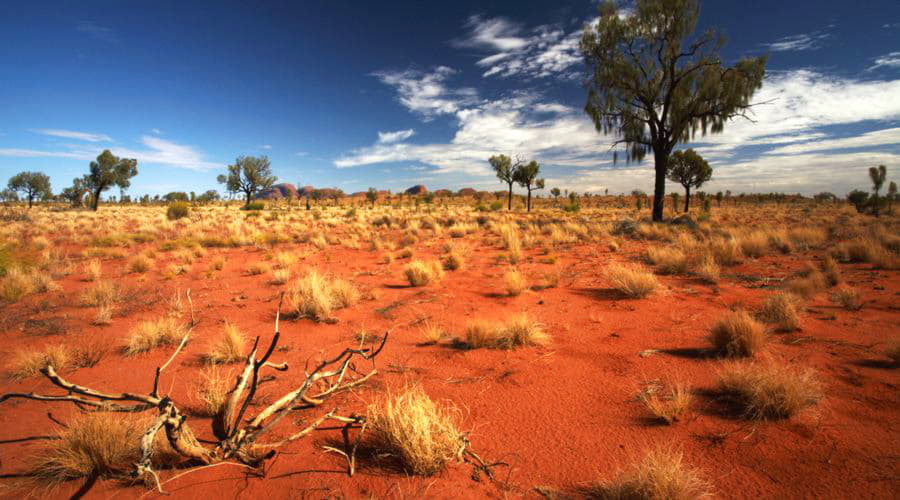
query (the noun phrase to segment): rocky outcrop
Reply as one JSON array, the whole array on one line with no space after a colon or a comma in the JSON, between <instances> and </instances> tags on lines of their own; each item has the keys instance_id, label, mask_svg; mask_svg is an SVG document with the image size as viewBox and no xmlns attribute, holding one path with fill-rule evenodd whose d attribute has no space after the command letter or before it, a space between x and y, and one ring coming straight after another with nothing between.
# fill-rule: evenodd
<instances>
[{"instance_id":1,"label":"rocky outcrop","mask_svg":"<svg viewBox=\"0 0 900 500\"><path fill-rule=\"evenodd\" d=\"M423 185L416 185L407 189L404 193L411 195L419 195L427 193L428 189Z\"/></svg>"},{"instance_id":2,"label":"rocky outcrop","mask_svg":"<svg viewBox=\"0 0 900 500\"><path fill-rule=\"evenodd\" d=\"M257 199L275 200L280 199L289 198L298 199L298 192L295 186L290 183L281 183L273 185L269 188L264 190L257 194Z\"/></svg>"}]
</instances>

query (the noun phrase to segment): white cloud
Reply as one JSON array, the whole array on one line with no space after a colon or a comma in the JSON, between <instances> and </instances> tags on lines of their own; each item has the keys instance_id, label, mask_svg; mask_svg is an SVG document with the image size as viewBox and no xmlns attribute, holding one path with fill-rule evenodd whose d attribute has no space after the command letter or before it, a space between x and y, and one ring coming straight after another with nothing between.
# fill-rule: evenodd
<instances>
[{"instance_id":1,"label":"white cloud","mask_svg":"<svg viewBox=\"0 0 900 500\"><path fill-rule=\"evenodd\" d=\"M398 95L398 99L406 108L423 116L427 121L437 115L455 113L461 106L477 102L477 92L471 88L449 89L444 81L457 71L445 66L439 66L429 73L414 70L377 72L373 74L384 83L396 88Z\"/></svg>"},{"instance_id":2,"label":"white cloud","mask_svg":"<svg viewBox=\"0 0 900 500\"><path fill-rule=\"evenodd\" d=\"M378 143L383 144L388 144L405 141L407 139L413 136L415 132L413 129L406 129L408 130L403 130L391 132L378 132Z\"/></svg>"},{"instance_id":3,"label":"white cloud","mask_svg":"<svg viewBox=\"0 0 900 500\"><path fill-rule=\"evenodd\" d=\"M264 144L257 147L260 149L266 150L270 150L272 149L272 145L268 144Z\"/></svg>"},{"instance_id":4,"label":"white cloud","mask_svg":"<svg viewBox=\"0 0 900 500\"><path fill-rule=\"evenodd\" d=\"M5 157L34 158L46 157L51 158L62 158L79 159L83 160L92 159L98 155L91 156L91 152L77 151L45 151L29 149L15 148L0 148L0 156Z\"/></svg>"},{"instance_id":5,"label":"white cloud","mask_svg":"<svg viewBox=\"0 0 900 500\"><path fill-rule=\"evenodd\" d=\"M840 138L835 138L798 143L780 147L767 151L766 155L789 155L807 153L817 151L822 151L867 148L872 148L882 146L900 146L900 128L890 128L870 132L855 136Z\"/></svg>"},{"instance_id":6,"label":"white cloud","mask_svg":"<svg viewBox=\"0 0 900 500\"><path fill-rule=\"evenodd\" d=\"M465 26L470 30L468 36L453 43L460 47L477 47L494 49L500 51L507 51L520 49L529 44L529 40L519 36L521 29L519 25L504 18L492 18L486 19L478 15L470 16Z\"/></svg>"},{"instance_id":7,"label":"white cloud","mask_svg":"<svg viewBox=\"0 0 900 500\"><path fill-rule=\"evenodd\" d=\"M816 50L822 47L825 40L831 37L829 34L821 31L817 31L809 33L800 34L783 37L774 42L763 45L773 52L796 51L801 51Z\"/></svg>"},{"instance_id":8,"label":"white cloud","mask_svg":"<svg viewBox=\"0 0 900 500\"><path fill-rule=\"evenodd\" d=\"M151 130L154 134L161 135L162 132L157 128L152 128Z\"/></svg>"},{"instance_id":9,"label":"white cloud","mask_svg":"<svg viewBox=\"0 0 900 500\"><path fill-rule=\"evenodd\" d=\"M106 134L102 134L56 129L33 129L32 132L44 135L80 140L91 142L112 142L112 138Z\"/></svg>"},{"instance_id":10,"label":"white cloud","mask_svg":"<svg viewBox=\"0 0 900 500\"><path fill-rule=\"evenodd\" d=\"M874 59L874 64L868 70L873 70L881 67L896 68L900 68L900 52L893 52L880 56Z\"/></svg>"}]
</instances>

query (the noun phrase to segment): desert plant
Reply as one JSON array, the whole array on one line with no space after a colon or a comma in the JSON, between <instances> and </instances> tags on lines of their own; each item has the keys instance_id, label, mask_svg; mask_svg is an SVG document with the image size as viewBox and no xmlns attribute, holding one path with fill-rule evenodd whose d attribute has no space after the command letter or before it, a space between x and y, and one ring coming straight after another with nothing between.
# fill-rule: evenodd
<instances>
[{"instance_id":1,"label":"desert plant","mask_svg":"<svg viewBox=\"0 0 900 500\"><path fill-rule=\"evenodd\" d=\"M290 269L283 268L273 271L272 276L271 283L278 285L283 285L289 281L291 274Z\"/></svg>"},{"instance_id":2,"label":"desert plant","mask_svg":"<svg viewBox=\"0 0 900 500\"><path fill-rule=\"evenodd\" d=\"M464 435L458 428L459 413L455 408L434 402L420 387L406 387L400 394L388 394L369 405L367 410L368 438L367 445L380 454L386 454L399 461L405 469L414 474L421 475L430 475L440 471L450 462L458 460L465 448Z\"/></svg>"},{"instance_id":3,"label":"desert plant","mask_svg":"<svg viewBox=\"0 0 900 500\"><path fill-rule=\"evenodd\" d=\"M752 258L758 258L766 255L769 250L769 237L764 231L755 231L741 237L739 241L742 254Z\"/></svg>"},{"instance_id":4,"label":"desert plant","mask_svg":"<svg viewBox=\"0 0 900 500\"><path fill-rule=\"evenodd\" d=\"M305 317L320 321L330 319L334 310L347 307L357 302L359 298L359 294L355 287L349 282L341 279L330 279L313 270L291 285L287 294L287 302L288 308L300 317Z\"/></svg>"},{"instance_id":5,"label":"desert plant","mask_svg":"<svg viewBox=\"0 0 900 500\"><path fill-rule=\"evenodd\" d=\"M630 298L642 298L649 295L658 288L659 284L656 278L653 274L636 267L626 267L619 264L611 264L604 269L603 275L613 288Z\"/></svg>"},{"instance_id":6,"label":"desert plant","mask_svg":"<svg viewBox=\"0 0 900 500\"><path fill-rule=\"evenodd\" d=\"M168 206L166 214L169 220L176 220L187 217L190 211L189 205L187 202L179 201L172 204Z\"/></svg>"},{"instance_id":7,"label":"desert plant","mask_svg":"<svg viewBox=\"0 0 900 500\"><path fill-rule=\"evenodd\" d=\"M650 384L638 394L638 399L645 407L658 421L668 424L672 424L678 421L689 409L693 400L693 396L687 384L679 381L670 382L663 384Z\"/></svg>"},{"instance_id":8,"label":"desert plant","mask_svg":"<svg viewBox=\"0 0 900 500\"><path fill-rule=\"evenodd\" d=\"M213 364L219 364L236 363L245 359L247 343L245 335L234 323L226 322L217 340L209 346L203 359L208 363Z\"/></svg>"},{"instance_id":9,"label":"desert plant","mask_svg":"<svg viewBox=\"0 0 900 500\"><path fill-rule=\"evenodd\" d=\"M413 260L404 267L404 273L410 285L415 287L427 285L431 283L440 281L443 277L443 270L439 261L429 261Z\"/></svg>"},{"instance_id":10,"label":"desert plant","mask_svg":"<svg viewBox=\"0 0 900 500\"><path fill-rule=\"evenodd\" d=\"M832 301L847 310L856 311L862 308L863 303L859 293L855 288L848 286L840 286L832 292L830 297Z\"/></svg>"},{"instance_id":11,"label":"desert plant","mask_svg":"<svg viewBox=\"0 0 900 500\"><path fill-rule=\"evenodd\" d=\"M119 297L119 292L117 287L113 282L107 281L98 281L83 290L80 295L80 301L83 306L93 306L98 307L115 303Z\"/></svg>"},{"instance_id":12,"label":"desert plant","mask_svg":"<svg viewBox=\"0 0 900 500\"><path fill-rule=\"evenodd\" d=\"M225 406L231 385L232 376L230 371L226 372L215 366L209 366L201 374L197 389L197 396L199 400L199 405L194 409L197 414L201 416L213 417L219 414Z\"/></svg>"},{"instance_id":13,"label":"desert plant","mask_svg":"<svg viewBox=\"0 0 900 500\"><path fill-rule=\"evenodd\" d=\"M462 268L464 264L465 260L463 256L459 252L453 251L447 255L444 259L444 268L448 270L458 270Z\"/></svg>"},{"instance_id":14,"label":"desert plant","mask_svg":"<svg viewBox=\"0 0 900 500\"><path fill-rule=\"evenodd\" d=\"M745 418L758 419L775 419L788 418L803 409L816 403L822 396L822 387L811 369L770 362L765 363L735 363L718 372L718 386L720 393L740 411Z\"/></svg>"},{"instance_id":15,"label":"desert plant","mask_svg":"<svg viewBox=\"0 0 900 500\"><path fill-rule=\"evenodd\" d=\"M509 296L520 296L528 287L526 278L522 273L517 270L510 270L504 274L503 279L506 290Z\"/></svg>"},{"instance_id":16,"label":"desert plant","mask_svg":"<svg viewBox=\"0 0 900 500\"><path fill-rule=\"evenodd\" d=\"M128 270L133 273L145 273L152 267L153 261L143 255L137 255L129 260L128 265Z\"/></svg>"},{"instance_id":17,"label":"desert plant","mask_svg":"<svg viewBox=\"0 0 900 500\"><path fill-rule=\"evenodd\" d=\"M169 345L174 345L180 342L188 332L187 327L174 317L164 317L159 319L139 322L130 332L124 352L127 355L134 355L139 354L160 346Z\"/></svg>"},{"instance_id":18,"label":"desert plant","mask_svg":"<svg viewBox=\"0 0 900 500\"><path fill-rule=\"evenodd\" d=\"M776 331L788 332L793 331L799 328L800 317L798 312L799 304L799 299L795 295L785 292L777 292L766 298L759 316L763 321L775 325Z\"/></svg>"},{"instance_id":19,"label":"desert plant","mask_svg":"<svg viewBox=\"0 0 900 500\"><path fill-rule=\"evenodd\" d=\"M712 328L707 338L716 351L726 356L733 357L739 357L752 356L761 350L767 341L765 329L762 324L758 323L750 314L743 310L728 311Z\"/></svg>"},{"instance_id":20,"label":"desert plant","mask_svg":"<svg viewBox=\"0 0 900 500\"><path fill-rule=\"evenodd\" d=\"M472 348L487 348L508 349L523 346L545 345L549 340L548 334L544 331L543 326L532 319L526 314L522 313L511 317L501 322L478 320L468 323L466 330L465 344Z\"/></svg>"},{"instance_id":21,"label":"desert plant","mask_svg":"<svg viewBox=\"0 0 900 500\"><path fill-rule=\"evenodd\" d=\"M11 379L18 380L35 376L39 374L41 369L51 365L58 370L63 371L69 369L73 363L72 351L63 345L51 345L42 350L22 350L18 351L14 354L8 368L8 372Z\"/></svg>"},{"instance_id":22,"label":"desert plant","mask_svg":"<svg viewBox=\"0 0 900 500\"><path fill-rule=\"evenodd\" d=\"M710 254L706 254L699 262L696 267L694 274L704 282L713 284L718 282L720 278L720 268L714 257Z\"/></svg>"},{"instance_id":23,"label":"desert plant","mask_svg":"<svg viewBox=\"0 0 900 500\"><path fill-rule=\"evenodd\" d=\"M662 447L651 450L641 459L631 464L614 479L603 483L592 485L585 489L586 496L590 498L625 500L692 500L711 497L711 486L701 477L701 472L685 463L681 452Z\"/></svg>"},{"instance_id":24,"label":"desert plant","mask_svg":"<svg viewBox=\"0 0 900 500\"><path fill-rule=\"evenodd\" d=\"M657 272L661 274L682 274L686 272L688 267L688 261L686 255L680 249L669 247L649 247L647 250L647 260L654 265Z\"/></svg>"},{"instance_id":25,"label":"desert plant","mask_svg":"<svg viewBox=\"0 0 900 500\"><path fill-rule=\"evenodd\" d=\"M440 341L446 334L443 328L436 324L430 322L426 322L424 326L420 329L421 333L427 344L434 344Z\"/></svg>"}]
</instances>

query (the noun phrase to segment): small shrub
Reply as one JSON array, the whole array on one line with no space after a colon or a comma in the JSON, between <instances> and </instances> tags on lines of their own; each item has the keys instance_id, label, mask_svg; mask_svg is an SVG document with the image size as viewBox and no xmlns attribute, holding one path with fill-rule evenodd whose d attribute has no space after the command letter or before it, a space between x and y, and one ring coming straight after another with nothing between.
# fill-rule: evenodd
<instances>
[{"instance_id":1,"label":"small shrub","mask_svg":"<svg viewBox=\"0 0 900 500\"><path fill-rule=\"evenodd\" d=\"M766 255L769 250L769 237L765 232L759 231L755 231L751 233L743 236L739 239L741 252L745 255L752 258L758 258Z\"/></svg>"},{"instance_id":2,"label":"small shrub","mask_svg":"<svg viewBox=\"0 0 900 500\"><path fill-rule=\"evenodd\" d=\"M460 253L456 252L451 252L445 257L444 262L444 268L448 270L458 270L462 268L464 264L464 257Z\"/></svg>"},{"instance_id":3,"label":"small shrub","mask_svg":"<svg viewBox=\"0 0 900 500\"><path fill-rule=\"evenodd\" d=\"M211 417L217 415L224 407L227 401L228 394L231 388L232 380L231 373L222 370L216 366L212 366L205 369L201 374L197 390L197 394L201 405L194 409L197 415Z\"/></svg>"},{"instance_id":4,"label":"small shrub","mask_svg":"<svg viewBox=\"0 0 900 500\"><path fill-rule=\"evenodd\" d=\"M0 280L0 299L9 302L14 302L35 291L34 284L29 274L17 268L10 268Z\"/></svg>"},{"instance_id":5,"label":"small shrub","mask_svg":"<svg viewBox=\"0 0 900 500\"><path fill-rule=\"evenodd\" d=\"M839 285L843 281L840 269L835 259L830 256L825 256L822 262L822 272L826 279L828 286L834 286Z\"/></svg>"},{"instance_id":6,"label":"small shrub","mask_svg":"<svg viewBox=\"0 0 900 500\"><path fill-rule=\"evenodd\" d=\"M359 300L359 293L351 283L340 279L329 279L313 270L290 286L287 296L287 304L290 310L294 311L299 317L307 317L318 321L330 319L334 310L351 306Z\"/></svg>"},{"instance_id":7,"label":"small shrub","mask_svg":"<svg viewBox=\"0 0 900 500\"><path fill-rule=\"evenodd\" d=\"M278 269L272 272L272 278L271 283L278 285L282 285L286 283L290 279L291 273L289 269Z\"/></svg>"},{"instance_id":8,"label":"small shrub","mask_svg":"<svg viewBox=\"0 0 900 500\"><path fill-rule=\"evenodd\" d=\"M143 321L137 324L131 331L124 351L126 355L134 355L145 352L157 347L167 345L177 345L187 333L185 326L173 317L165 317L157 320Z\"/></svg>"},{"instance_id":9,"label":"small shrub","mask_svg":"<svg viewBox=\"0 0 900 500\"><path fill-rule=\"evenodd\" d=\"M509 296L519 296L528 288L527 281L523 274L516 270L510 270L505 273L503 278L506 290Z\"/></svg>"},{"instance_id":10,"label":"small shrub","mask_svg":"<svg viewBox=\"0 0 900 500\"><path fill-rule=\"evenodd\" d=\"M261 262L256 262L249 265L247 269L248 274L252 276L260 275L269 272L270 267L267 263Z\"/></svg>"},{"instance_id":11,"label":"small shrub","mask_svg":"<svg viewBox=\"0 0 900 500\"><path fill-rule=\"evenodd\" d=\"M384 454L396 458L410 473L427 476L441 471L448 463L458 459L464 446L464 436L458 429L458 412L453 408L437 404L418 387L408 387L399 394L389 394L368 406L367 415L369 438L366 444L379 455Z\"/></svg>"},{"instance_id":12,"label":"small shrub","mask_svg":"<svg viewBox=\"0 0 900 500\"><path fill-rule=\"evenodd\" d=\"M642 459L631 464L613 480L589 487L585 493L588 498L650 500L691 500L711 497L711 487L702 477L699 471L684 462L682 453L663 448L657 448L647 453Z\"/></svg>"},{"instance_id":13,"label":"small shrub","mask_svg":"<svg viewBox=\"0 0 900 500\"><path fill-rule=\"evenodd\" d=\"M57 371L64 371L70 368L73 364L73 358L72 353L65 345L52 345L41 351L37 350L22 350L15 353L9 365L9 375L12 379L17 380L33 377L39 374L41 369L51 364Z\"/></svg>"},{"instance_id":14,"label":"small shrub","mask_svg":"<svg viewBox=\"0 0 900 500\"><path fill-rule=\"evenodd\" d=\"M863 303L859 293L856 289L848 286L842 286L834 290L830 297L832 301L847 310L854 311L861 310Z\"/></svg>"},{"instance_id":15,"label":"small shrub","mask_svg":"<svg viewBox=\"0 0 900 500\"><path fill-rule=\"evenodd\" d=\"M426 261L414 260L405 266L404 273L410 285L415 287L427 285L431 283L440 281L443 277L443 271L442 267L438 261Z\"/></svg>"},{"instance_id":16,"label":"small shrub","mask_svg":"<svg viewBox=\"0 0 900 500\"><path fill-rule=\"evenodd\" d=\"M714 257L708 253L698 264L695 273L698 278L707 283L714 284L718 282L720 278L720 268Z\"/></svg>"},{"instance_id":17,"label":"small shrub","mask_svg":"<svg viewBox=\"0 0 900 500\"><path fill-rule=\"evenodd\" d=\"M688 263L686 255L680 249L669 247L649 247L647 250L647 258L650 263L656 266L656 271L661 274L683 274L687 271Z\"/></svg>"},{"instance_id":18,"label":"small shrub","mask_svg":"<svg viewBox=\"0 0 900 500\"><path fill-rule=\"evenodd\" d=\"M176 220L184 218L188 216L190 211L189 204L186 202L175 202L168 206L166 214L169 220Z\"/></svg>"},{"instance_id":19,"label":"small shrub","mask_svg":"<svg viewBox=\"0 0 900 500\"><path fill-rule=\"evenodd\" d=\"M826 277L817 269L810 265L796 276L792 278L788 281L786 286L788 291L806 300L812 298L826 287Z\"/></svg>"},{"instance_id":20,"label":"small shrub","mask_svg":"<svg viewBox=\"0 0 900 500\"><path fill-rule=\"evenodd\" d=\"M129 260L128 264L128 268L129 272L136 273L145 273L152 267L153 261L143 255L137 255Z\"/></svg>"},{"instance_id":21,"label":"small shrub","mask_svg":"<svg viewBox=\"0 0 900 500\"><path fill-rule=\"evenodd\" d=\"M717 351L726 356L735 357L753 356L762 349L766 342L767 338L764 327L745 311L740 310L736 311L730 311L713 326L708 337L709 341Z\"/></svg>"},{"instance_id":22,"label":"small shrub","mask_svg":"<svg viewBox=\"0 0 900 500\"><path fill-rule=\"evenodd\" d=\"M763 321L775 325L776 331L789 332L799 329L800 318L798 310L799 304L798 298L794 294L783 292L778 292L769 296L764 303L760 316Z\"/></svg>"},{"instance_id":23,"label":"small shrub","mask_svg":"<svg viewBox=\"0 0 900 500\"><path fill-rule=\"evenodd\" d=\"M208 363L213 364L223 364L234 363L244 360L247 355L247 344L246 337L236 325L230 322L226 322L220 336L214 343L210 345L207 352L204 356L204 360Z\"/></svg>"},{"instance_id":24,"label":"small shrub","mask_svg":"<svg viewBox=\"0 0 900 500\"><path fill-rule=\"evenodd\" d=\"M653 385L639 393L638 398L652 415L661 422L668 424L674 424L689 410L694 397L685 383L679 382L671 382L664 385Z\"/></svg>"},{"instance_id":25,"label":"small shrub","mask_svg":"<svg viewBox=\"0 0 900 500\"><path fill-rule=\"evenodd\" d=\"M441 327L433 323L427 322L424 327L420 329L423 337L426 343L431 344L435 344L445 337L446 333Z\"/></svg>"},{"instance_id":26,"label":"small shrub","mask_svg":"<svg viewBox=\"0 0 900 500\"><path fill-rule=\"evenodd\" d=\"M630 268L617 264L613 264L606 267L603 274L613 288L630 298L642 298L649 295L658 288L659 284L656 278L653 274L638 268Z\"/></svg>"},{"instance_id":27,"label":"small shrub","mask_svg":"<svg viewBox=\"0 0 900 500\"><path fill-rule=\"evenodd\" d=\"M107 281L99 281L81 291L80 298L81 305L99 307L112 304L118 300L119 294L118 289L114 283Z\"/></svg>"},{"instance_id":28,"label":"small shrub","mask_svg":"<svg viewBox=\"0 0 900 500\"><path fill-rule=\"evenodd\" d=\"M265 206L264 202L251 202L241 207L241 210L250 211L257 211L264 210Z\"/></svg>"},{"instance_id":29,"label":"small shrub","mask_svg":"<svg viewBox=\"0 0 900 500\"><path fill-rule=\"evenodd\" d=\"M492 322L481 320L471 322L466 328L466 344L472 348L486 348L509 349L522 346L544 345L549 341L549 337L540 324L534 321L524 313L512 317L502 322Z\"/></svg>"},{"instance_id":30,"label":"small shrub","mask_svg":"<svg viewBox=\"0 0 900 500\"><path fill-rule=\"evenodd\" d=\"M815 404L822 396L821 386L812 370L769 362L765 364L745 363L736 363L718 373L718 387L721 394L737 407L745 418L758 419L778 419L790 417L807 407Z\"/></svg>"},{"instance_id":31,"label":"small shrub","mask_svg":"<svg viewBox=\"0 0 900 500\"><path fill-rule=\"evenodd\" d=\"M712 240L709 245L709 250L719 265L724 266L733 266L743 262L743 255L739 245L734 239L721 239Z\"/></svg>"}]
</instances>

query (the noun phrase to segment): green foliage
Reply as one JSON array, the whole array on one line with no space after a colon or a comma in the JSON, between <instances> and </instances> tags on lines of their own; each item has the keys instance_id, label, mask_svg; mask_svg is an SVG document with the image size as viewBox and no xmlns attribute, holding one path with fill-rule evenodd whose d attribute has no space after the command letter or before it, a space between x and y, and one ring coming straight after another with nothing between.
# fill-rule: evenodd
<instances>
[{"instance_id":1,"label":"green foliage","mask_svg":"<svg viewBox=\"0 0 900 500\"><path fill-rule=\"evenodd\" d=\"M585 30L580 47L590 73L585 110L601 133L621 135L628 160L640 160L652 151L655 161L654 221L662 221L667 161L677 143L686 143L697 133L721 133L727 120L744 115L751 105L750 98L762 85L765 72L766 56L742 59L730 67L723 66L719 54L725 40L712 29L698 36L693 36L699 14L699 0L637 0L630 15L621 15L615 2L607 0L600 8L600 18L595 26Z\"/></svg>"},{"instance_id":2,"label":"green foliage","mask_svg":"<svg viewBox=\"0 0 900 500\"><path fill-rule=\"evenodd\" d=\"M871 167L869 170L870 179L872 180L874 193L872 203L874 207L874 212L876 216L879 216L879 210L880 206L879 201L879 192L886 179L886 165L880 165L877 167Z\"/></svg>"},{"instance_id":3,"label":"green foliage","mask_svg":"<svg viewBox=\"0 0 900 500\"><path fill-rule=\"evenodd\" d=\"M503 206L502 202L498 201L493 201L490 206L490 210L495 212L501 210Z\"/></svg>"},{"instance_id":4,"label":"green foliage","mask_svg":"<svg viewBox=\"0 0 900 500\"><path fill-rule=\"evenodd\" d=\"M188 202L182 201L178 201L173 203L168 207L167 212L167 218L170 220L175 220L183 218L188 216L190 211Z\"/></svg>"},{"instance_id":5,"label":"green foliage","mask_svg":"<svg viewBox=\"0 0 900 500\"><path fill-rule=\"evenodd\" d=\"M488 160L498 179L508 185L508 209L511 210L512 198L512 189L515 182L515 173L517 165L513 165L512 160L509 156L501 154L493 156Z\"/></svg>"},{"instance_id":6,"label":"green foliage","mask_svg":"<svg viewBox=\"0 0 900 500\"><path fill-rule=\"evenodd\" d=\"M33 200L37 198L39 199L48 198L52 196L50 181L49 177L45 174L40 172L31 172L25 171L17 174L8 180L8 189L23 193L27 200L30 208L33 204Z\"/></svg>"},{"instance_id":7,"label":"green foliage","mask_svg":"<svg viewBox=\"0 0 900 500\"><path fill-rule=\"evenodd\" d=\"M847 196L848 202L852 204L856 209L858 213L863 213L869 201L869 195L867 192L859 190L852 190Z\"/></svg>"},{"instance_id":8,"label":"green foliage","mask_svg":"<svg viewBox=\"0 0 900 500\"><path fill-rule=\"evenodd\" d=\"M130 187L130 179L138 173L136 159L120 158L114 155L108 150L104 150L90 165L90 173L82 178L83 187L91 193L92 208L96 211L99 205L99 200L102 193L114 185L124 190Z\"/></svg>"},{"instance_id":9,"label":"green foliage","mask_svg":"<svg viewBox=\"0 0 900 500\"><path fill-rule=\"evenodd\" d=\"M704 159L692 149L684 151L677 151L671 155L668 161L666 176L669 180L679 183L684 187L686 192L685 199L685 212L689 211L690 201L690 191L692 187L700 187L712 177L712 169Z\"/></svg>"},{"instance_id":10,"label":"green foliage","mask_svg":"<svg viewBox=\"0 0 900 500\"><path fill-rule=\"evenodd\" d=\"M265 156L258 157L248 156L239 156L234 164L227 167L228 175L218 175L217 181L225 186L230 193L244 193L246 200L245 205L249 205L257 192L271 187L278 178L272 174L270 160Z\"/></svg>"},{"instance_id":11,"label":"green foliage","mask_svg":"<svg viewBox=\"0 0 900 500\"><path fill-rule=\"evenodd\" d=\"M374 208L374 206L377 200L378 194L375 188L371 187L367 190L366 195L366 199L370 202Z\"/></svg>"},{"instance_id":12,"label":"green foliage","mask_svg":"<svg viewBox=\"0 0 900 500\"><path fill-rule=\"evenodd\" d=\"M562 206L562 210L566 212L574 213L579 211L580 209L580 205L576 203L571 203Z\"/></svg>"},{"instance_id":13,"label":"green foliage","mask_svg":"<svg viewBox=\"0 0 900 500\"><path fill-rule=\"evenodd\" d=\"M253 211L257 211L264 210L265 206L264 202L260 202L256 201L258 202L251 202L242 207L241 206L241 210Z\"/></svg>"},{"instance_id":14,"label":"green foliage","mask_svg":"<svg viewBox=\"0 0 900 500\"><path fill-rule=\"evenodd\" d=\"M184 192L170 192L163 196L163 199L169 202L187 202L189 199L188 194Z\"/></svg>"},{"instance_id":15,"label":"green foliage","mask_svg":"<svg viewBox=\"0 0 900 500\"><path fill-rule=\"evenodd\" d=\"M538 179L537 177L540 172L540 164L533 160L526 164L520 164L514 169L513 176L514 181L527 190L527 211L531 211L531 194L533 190L539 190L544 189L545 183L545 179Z\"/></svg>"}]
</instances>

